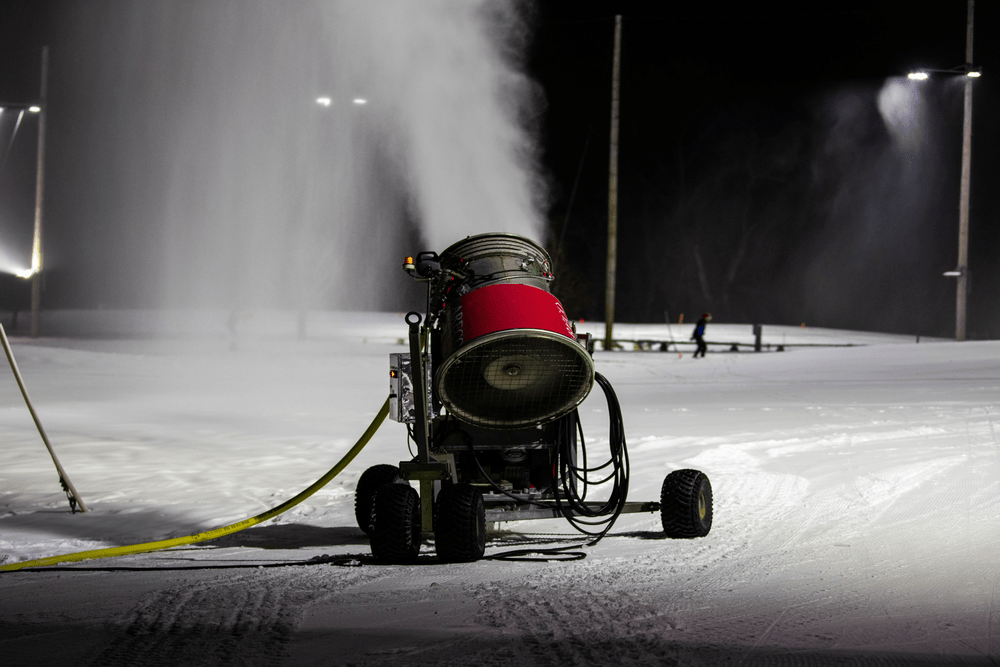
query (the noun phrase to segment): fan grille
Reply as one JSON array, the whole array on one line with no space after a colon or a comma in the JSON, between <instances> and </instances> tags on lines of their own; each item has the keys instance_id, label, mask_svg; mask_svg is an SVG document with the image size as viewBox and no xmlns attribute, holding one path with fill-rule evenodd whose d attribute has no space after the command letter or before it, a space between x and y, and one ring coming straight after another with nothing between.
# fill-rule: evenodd
<instances>
[{"instance_id":1,"label":"fan grille","mask_svg":"<svg viewBox=\"0 0 1000 667\"><path fill-rule=\"evenodd\" d=\"M540 424L556 419L576 407L588 394L593 384L594 372L592 360L583 348L574 341L563 336L540 330L519 330L494 333L480 338L454 354L442 366L438 374L437 385L439 398L454 416L469 423L490 428L516 428Z\"/></svg>"}]
</instances>

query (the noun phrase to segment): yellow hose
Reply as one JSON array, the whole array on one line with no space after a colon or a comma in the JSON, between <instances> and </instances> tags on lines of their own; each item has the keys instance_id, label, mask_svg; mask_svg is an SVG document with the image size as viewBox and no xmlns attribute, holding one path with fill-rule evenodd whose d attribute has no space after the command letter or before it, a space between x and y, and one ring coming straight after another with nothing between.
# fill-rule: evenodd
<instances>
[{"instance_id":1,"label":"yellow hose","mask_svg":"<svg viewBox=\"0 0 1000 667\"><path fill-rule=\"evenodd\" d=\"M124 546L85 551L8 564L0 566L0 571L10 571L99 558L105 558L154 551L211 540L237 532L272 519L302 502L331 481L350 463L369 441L388 415L389 403L388 397L380 410L362 436L340 461L318 480L297 495L281 504L262 513L239 522L197 534L176 538Z\"/></svg>"}]
</instances>

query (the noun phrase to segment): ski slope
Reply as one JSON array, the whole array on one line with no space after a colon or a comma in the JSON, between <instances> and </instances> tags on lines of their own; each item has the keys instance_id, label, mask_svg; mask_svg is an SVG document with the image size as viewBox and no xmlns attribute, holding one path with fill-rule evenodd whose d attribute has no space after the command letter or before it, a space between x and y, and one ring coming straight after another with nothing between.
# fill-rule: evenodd
<instances>
[{"instance_id":1,"label":"ski slope","mask_svg":"<svg viewBox=\"0 0 1000 667\"><path fill-rule=\"evenodd\" d=\"M765 343L790 345L784 353L729 352L720 345L703 360L672 351L596 352L596 367L613 383L623 409L632 468L630 500L656 500L664 475L683 466L707 472L715 491L715 524L708 538L682 542L658 537L658 515L626 515L584 561L551 563L499 562L439 565L426 544L418 566L378 566L367 560L368 542L353 520L353 485L366 466L409 458L404 427L388 421L347 471L313 498L271 522L220 540L171 551L75 564L59 570L0 573L0 647L6 664L486 665L835 664L994 664L1000 651L1000 614L993 613L1000 570L1000 342L916 342L910 337L764 326ZM334 464L366 427L388 392L387 358L407 332L399 314L342 314L310 321L310 339L301 342L281 323L258 316L231 336L222 325L210 336L11 340L33 401L60 459L91 512L71 515L52 466L9 371L0 386L0 563L185 535L255 515L299 492ZM560 545L576 539L563 521L505 523L488 543L487 554L530 545ZM606 443L606 408L598 390L580 408L593 457ZM621 338L686 339L689 327L621 325L615 331ZM752 340L751 325L709 325L708 340ZM802 342L853 343L858 347L790 347Z\"/></svg>"}]
</instances>

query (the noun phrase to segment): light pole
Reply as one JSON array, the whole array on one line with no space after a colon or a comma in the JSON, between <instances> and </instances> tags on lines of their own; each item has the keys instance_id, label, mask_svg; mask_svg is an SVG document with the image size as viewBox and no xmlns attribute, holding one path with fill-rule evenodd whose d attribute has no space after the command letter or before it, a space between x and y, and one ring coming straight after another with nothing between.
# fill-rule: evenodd
<instances>
[{"instance_id":1,"label":"light pole","mask_svg":"<svg viewBox=\"0 0 1000 667\"><path fill-rule=\"evenodd\" d=\"M964 341L966 337L967 300L969 288L968 257L969 208L971 175L971 134L972 112L972 81L974 72L970 69L967 73L964 89L963 144L960 198L958 268L961 273L957 279L956 310L956 341ZM974 0L968 0L966 47L966 67L971 68L973 60L973 34Z\"/></svg>"},{"instance_id":2,"label":"light pole","mask_svg":"<svg viewBox=\"0 0 1000 667\"><path fill-rule=\"evenodd\" d=\"M955 341L962 341L966 340L966 326L970 273L968 267L968 248L971 171L972 115L972 84L974 79L981 76L981 69L973 66L973 42L974 8L975 0L968 0L966 43L966 61L963 66L946 70L924 69L908 74L908 78L915 80L924 80L928 78L928 72L940 72L965 75L964 90L963 141L959 212L958 266L955 270L947 272L943 275L957 278L956 307L956 322Z\"/></svg>"},{"instance_id":3,"label":"light pole","mask_svg":"<svg viewBox=\"0 0 1000 667\"><path fill-rule=\"evenodd\" d=\"M308 223L305 217L315 214L303 209L300 201L300 208L303 212L300 217L300 223L302 230L299 242L299 250L300 256L297 263L299 274L297 333L299 340L307 339L308 317L308 308L310 304L308 289L312 282L309 278L311 265L307 260L305 227ZM332 108L334 112L344 107L346 98L335 99L328 95L322 95L315 98L315 105L326 109ZM350 103L355 107L363 107L369 104L369 98L362 96L350 97ZM302 193L308 192L310 186L304 182ZM318 134L318 121L314 121L314 134Z\"/></svg>"},{"instance_id":4,"label":"light pole","mask_svg":"<svg viewBox=\"0 0 1000 667\"><path fill-rule=\"evenodd\" d=\"M37 337L39 333L39 317L41 297L43 259L42 244L42 218L43 204L45 139L47 95L48 61L48 47L43 45L42 52L41 79L39 113L36 188L32 259L32 268L35 272L32 278L31 323L31 337Z\"/></svg>"},{"instance_id":5,"label":"light pole","mask_svg":"<svg viewBox=\"0 0 1000 667\"><path fill-rule=\"evenodd\" d=\"M609 202L606 277L605 320L606 324L604 344L604 350L614 350L613 330L615 307L617 251L618 173L619 105L621 36L622 16L617 14L615 22L615 35L612 80L612 93L609 172Z\"/></svg>"},{"instance_id":6,"label":"light pole","mask_svg":"<svg viewBox=\"0 0 1000 667\"><path fill-rule=\"evenodd\" d=\"M42 46L40 99L36 104L0 103L0 110L13 109L38 114L37 152L36 157L36 183L31 263L28 269L14 273L20 277L31 281L31 336L36 337L39 332L39 316L41 296L41 284L43 263L42 240L42 218L44 195L45 129L47 96L48 60L48 46Z\"/></svg>"}]
</instances>

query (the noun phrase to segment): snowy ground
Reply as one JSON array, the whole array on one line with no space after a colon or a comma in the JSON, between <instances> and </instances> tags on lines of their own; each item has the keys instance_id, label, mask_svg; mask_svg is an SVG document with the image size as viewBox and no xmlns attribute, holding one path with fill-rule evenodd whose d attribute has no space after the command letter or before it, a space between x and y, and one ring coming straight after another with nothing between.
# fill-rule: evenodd
<instances>
[{"instance_id":1,"label":"snowy ground","mask_svg":"<svg viewBox=\"0 0 1000 667\"><path fill-rule=\"evenodd\" d=\"M657 515L626 515L584 561L560 563L482 562L439 566L428 544L417 566L376 566L353 518L353 485L366 466L407 458L404 427L388 421L348 470L315 497L272 522L211 543L165 552L75 564L61 570L0 572L0 660L6 665L143 664L337 665L986 664L1000 663L1000 614L993 614L1000 571L1000 342L920 343L905 337L765 326L765 343L861 343L851 348L791 348L783 353L717 352L696 361L686 352L597 352L597 368L613 382L623 407L632 464L631 500L655 500L664 474L679 467L697 467L710 475L715 489L715 526L707 538L689 541L660 539ZM338 327L313 327L307 342L251 320L236 345L221 332L212 339L13 339L15 353L42 421L69 475L92 512L70 515L51 464L9 373L0 385L0 562L191 534L255 514L297 493L329 468L361 433L387 394L387 356L406 332L399 314L339 316ZM519 546L573 538L565 523L551 521L508 524L488 544L488 554ZM606 407L596 393L581 406L591 446L598 451L606 434ZM753 342L750 325L709 325L710 340ZM634 327L635 338L665 338L662 327ZM691 333L687 324L669 333L678 339Z\"/></svg>"}]
</instances>

